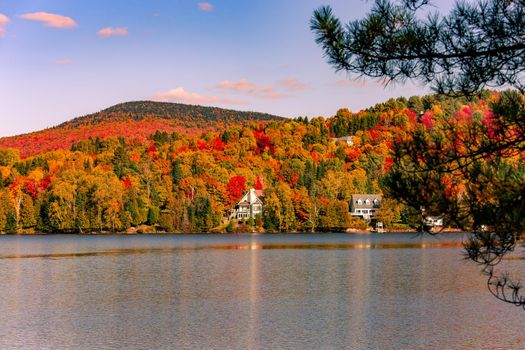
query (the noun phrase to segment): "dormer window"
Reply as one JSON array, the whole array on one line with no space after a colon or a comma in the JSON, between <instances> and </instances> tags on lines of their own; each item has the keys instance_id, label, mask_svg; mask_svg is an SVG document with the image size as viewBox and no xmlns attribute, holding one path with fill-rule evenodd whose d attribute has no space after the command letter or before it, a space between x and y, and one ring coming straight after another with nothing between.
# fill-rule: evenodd
<instances>
[{"instance_id":1,"label":"dormer window","mask_svg":"<svg viewBox=\"0 0 525 350\"><path fill-rule=\"evenodd\" d=\"M357 203L358 205L362 205L363 203L364 202L360 199L358 199Z\"/></svg>"},{"instance_id":2,"label":"dormer window","mask_svg":"<svg viewBox=\"0 0 525 350\"><path fill-rule=\"evenodd\" d=\"M366 199L365 203L367 206L370 205L370 200L368 199Z\"/></svg>"},{"instance_id":3,"label":"dormer window","mask_svg":"<svg viewBox=\"0 0 525 350\"><path fill-rule=\"evenodd\" d=\"M373 203L375 203L373 204L377 206L379 203L378 199L374 199Z\"/></svg>"}]
</instances>

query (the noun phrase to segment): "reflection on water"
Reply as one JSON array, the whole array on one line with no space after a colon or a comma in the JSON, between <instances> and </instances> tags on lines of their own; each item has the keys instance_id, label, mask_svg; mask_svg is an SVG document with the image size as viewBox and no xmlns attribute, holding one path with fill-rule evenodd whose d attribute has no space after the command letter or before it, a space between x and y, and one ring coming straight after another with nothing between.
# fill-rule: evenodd
<instances>
[{"instance_id":1,"label":"reflection on water","mask_svg":"<svg viewBox=\"0 0 525 350\"><path fill-rule=\"evenodd\" d=\"M205 236L95 236L0 237L0 349L60 348L65 349L142 349L146 348L209 349L302 349L306 348L391 349L525 349L525 336L522 331L524 313L498 302L487 294L479 268L463 261L460 246L464 236L419 237L411 235L325 235ZM509 260L509 267L519 272L522 261Z\"/></svg>"},{"instance_id":2,"label":"reflection on water","mask_svg":"<svg viewBox=\"0 0 525 350\"><path fill-rule=\"evenodd\" d=\"M403 243L383 244L381 243L355 244L262 244L253 242L249 244L227 245L222 246L216 245L193 247L148 248L142 249L137 248L133 249L113 249L93 252L32 254L0 255L0 259L48 258L50 259L93 256L108 256L138 254L165 254L189 251L206 250L266 250L270 249L281 250L302 250L306 249L319 250L356 250L379 249L395 249L418 248L422 249L459 247L463 245L460 240L450 242L428 243Z\"/></svg>"}]
</instances>

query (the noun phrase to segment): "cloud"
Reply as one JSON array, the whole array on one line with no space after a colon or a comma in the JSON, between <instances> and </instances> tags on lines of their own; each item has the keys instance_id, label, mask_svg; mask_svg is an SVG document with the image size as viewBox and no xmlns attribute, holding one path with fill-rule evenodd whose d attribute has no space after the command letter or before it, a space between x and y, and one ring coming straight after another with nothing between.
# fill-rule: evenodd
<instances>
[{"instance_id":1,"label":"cloud","mask_svg":"<svg viewBox=\"0 0 525 350\"><path fill-rule=\"evenodd\" d=\"M74 62L70 59L66 59L68 58L64 59L60 59L55 61L55 64L60 65L69 65L73 63Z\"/></svg>"},{"instance_id":2,"label":"cloud","mask_svg":"<svg viewBox=\"0 0 525 350\"><path fill-rule=\"evenodd\" d=\"M341 79L332 84L336 85L334 86L343 87L349 87L347 86L354 87L365 87L366 85L367 84L363 81L352 80L346 79Z\"/></svg>"},{"instance_id":3,"label":"cloud","mask_svg":"<svg viewBox=\"0 0 525 350\"><path fill-rule=\"evenodd\" d=\"M216 88L221 89L242 92L247 93L260 98L271 99L280 99L288 97L288 96L276 90L274 86L270 86L258 85L252 83L245 79L241 79L240 81L234 82L227 80L222 81L217 84Z\"/></svg>"},{"instance_id":4,"label":"cloud","mask_svg":"<svg viewBox=\"0 0 525 350\"><path fill-rule=\"evenodd\" d=\"M37 12L35 13L29 13L20 15L19 17L26 20L35 21L43 23L45 27L62 28L74 28L78 26L76 22L72 18L60 15L43 12Z\"/></svg>"},{"instance_id":5,"label":"cloud","mask_svg":"<svg viewBox=\"0 0 525 350\"><path fill-rule=\"evenodd\" d=\"M179 102L191 104L205 105L214 104L245 104L245 102L236 99L232 99L224 98L218 96L202 95L197 93L185 91L182 87L178 87L164 92L159 92L150 98L155 101L172 102Z\"/></svg>"},{"instance_id":6,"label":"cloud","mask_svg":"<svg viewBox=\"0 0 525 350\"><path fill-rule=\"evenodd\" d=\"M5 15L0 13L0 26L4 26L8 24L10 22L9 18Z\"/></svg>"},{"instance_id":7,"label":"cloud","mask_svg":"<svg viewBox=\"0 0 525 350\"><path fill-rule=\"evenodd\" d=\"M242 79L236 82L232 82L228 80L220 81L216 88L246 92L250 93L259 92L265 92L274 91L274 86L267 86L257 85L252 83L245 79Z\"/></svg>"},{"instance_id":8,"label":"cloud","mask_svg":"<svg viewBox=\"0 0 525 350\"><path fill-rule=\"evenodd\" d=\"M102 37L119 36L127 36L128 34L128 29L124 27L115 27L117 28L110 27L106 27L101 29L96 34Z\"/></svg>"},{"instance_id":9,"label":"cloud","mask_svg":"<svg viewBox=\"0 0 525 350\"><path fill-rule=\"evenodd\" d=\"M285 79L278 81L278 84L286 89L291 90L299 91L300 90L306 90L308 87L308 85L302 82L295 78L287 78L289 79Z\"/></svg>"},{"instance_id":10,"label":"cloud","mask_svg":"<svg viewBox=\"0 0 525 350\"><path fill-rule=\"evenodd\" d=\"M350 79L345 79L339 80L331 84L335 86L345 88L343 87L348 87L358 89L368 89L380 87L384 87L388 85L388 81L384 78L378 79L373 79L357 78L353 79L349 78Z\"/></svg>"},{"instance_id":11,"label":"cloud","mask_svg":"<svg viewBox=\"0 0 525 350\"><path fill-rule=\"evenodd\" d=\"M212 12L214 10L214 6L211 4L207 2L202 2L204 3L198 3L198 7L201 11Z\"/></svg>"},{"instance_id":12,"label":"cloud","mask_svg":"<svg viewBox=\"0 0 525 350\"><path fill-rule=\"evenodd\" d=\"M0 37L2 37L4 36L6 32L6 28L10 21L8 17L5 15L0 13Z\"/></svg>"}]
</instances>

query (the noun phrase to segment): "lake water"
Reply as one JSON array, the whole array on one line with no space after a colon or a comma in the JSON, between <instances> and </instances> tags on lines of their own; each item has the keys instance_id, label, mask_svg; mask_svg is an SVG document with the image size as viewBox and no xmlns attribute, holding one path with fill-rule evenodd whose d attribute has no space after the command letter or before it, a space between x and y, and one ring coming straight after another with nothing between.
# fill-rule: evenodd
<instances>
[{"instance_id":1,"label":"lake water","mask_svg":"<svg viewBox=\"0 0 525 350\"><path fill-rule=\"evenodd\" d=\"M55 236L0 236L0 349L381 349L525 349L525 311L498 301L489 294L479 267L462 259L460 243L464 237L459 234L425 238L414 234L370 235L319 234L315 235L251 235L88 236L59 235ZM525 261L509 260L506 267L518 273L522 272Z\"/></svg>"}]
</instances>

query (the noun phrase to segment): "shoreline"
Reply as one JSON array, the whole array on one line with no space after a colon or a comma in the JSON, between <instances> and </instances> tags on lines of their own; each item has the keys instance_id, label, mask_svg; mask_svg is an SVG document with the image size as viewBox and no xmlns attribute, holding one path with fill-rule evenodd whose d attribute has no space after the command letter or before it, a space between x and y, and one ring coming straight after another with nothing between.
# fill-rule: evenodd
<instances>
[{"instance_id":1,"label":"shoreline","mask_svg":"<svg viewBox=\"0 0 525 350\"><path fill-rule=\"evenodd\" d=\"M377 232L370 230L348 229L344 231L315 231L317 232L303 231L277 232L271 231L254 231L250 232L246 231L242 232L215 232L211 231L205 232L170 232L160 231L146 232L126 231L120 232L100 231L78 232L30 232L0 233L0 236L36 236L59 235L97 236L113 236L168 235L210 235L223 236L246 235L273 235L277 234L292 235L330 234L366 235L371 234L397 234L412 233L416 234L421 233L414 229L396 229L386 230L383 232ZM429 233L425 233L435 235L439 234L456 233L462 233L463 231L451 228Z\"/></svg>"}]
</instances>

